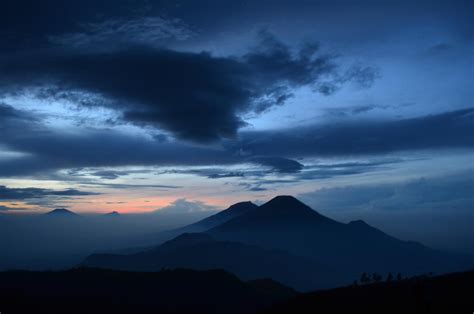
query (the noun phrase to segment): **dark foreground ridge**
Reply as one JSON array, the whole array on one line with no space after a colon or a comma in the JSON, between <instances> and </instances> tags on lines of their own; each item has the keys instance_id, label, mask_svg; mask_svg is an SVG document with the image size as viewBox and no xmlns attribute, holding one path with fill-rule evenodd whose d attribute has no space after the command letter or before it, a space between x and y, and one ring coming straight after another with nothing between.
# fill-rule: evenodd
<instances>
[{"instance_id":1,"label":"dark foreground ridge","mask_svg":"<svg viewBox=\"0 0 474 314\"><path fill-rule=\"evenodd\" d=\"M54 272L39 272L13 271L0 273L0 309L2 313L12 314L21 313L134 313L256 313L270 305L296 295L295 291L269 279L263 279L246 282L239 280L236 276L221 270L198 271L179 269L148 273L144 272L138 273L91 269L75 269L70 271Z\"/></svg>"},{"instance_id":2,"label":"dark foreground ridge","mask_svg":"<svg viewBox=\"0 0 474 314\"><path fill-rule=\"evenodd\" d=\"M435 277L420 276L406 279L362 285L356 285L322 291L300 294L269 279L262 279L245 282L230 273L221 270L197 271L183 269L165 270L158 272L127 272L81 268L68 271L56 272L37 272L13 271L0 273L0 306L3 313L53 313L182 313L249 314L253 313L272 314L340 313L437 314L451 314L472 313L474 302L471 295L474 288L474 271L456 273Z\"/></svg>"},{"instance_id":3,"label":"dark foreground ridge","mask_svg":"<svg viewBox=\"0 0 474 314\"><path fill-rule=\"evenodd\" d=\"M330 313L401 314L451 314L472 313L474 308L474 299L472 295L474 288L474 271L470 271L434 277L419 276L398 281L347 287L302 294L281 303L273 305L270 309L264 310L265 314L284 314L296 313L301 314Z\"/></svg>"}]
</instances>

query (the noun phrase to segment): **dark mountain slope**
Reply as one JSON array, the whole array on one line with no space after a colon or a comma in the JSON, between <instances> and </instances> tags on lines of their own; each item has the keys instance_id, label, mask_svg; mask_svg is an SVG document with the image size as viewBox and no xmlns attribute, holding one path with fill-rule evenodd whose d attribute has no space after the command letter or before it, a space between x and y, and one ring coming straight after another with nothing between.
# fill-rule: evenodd
<instances>
[{"instance_id":1,"label":"dark mountain slope","mask_svg":"<svg viewBox=\"0 0 474 314\"><path fill-rule=\"evenodd\" d=\"M318 213L291 196L278 196L255 210L242 215L207 231L217 239L246 243L263 247L284 250L296 255L309 257L318 261L322 264L330 265L338 269L349 271L355 279L363 271L379 272L384 273L398 271L409 274L413 274L432 271L452 271L459 270L473 262L468 258L439 252L413 242L402 241L388 235L379 230L368 225L362 221L356 221L346 224L337 222Z\"/></svg>"},{"instance_id":2,"label":"dark mountain slope","mask_svg":"<svg viewBox=\"0 0 474 314\"><path fill-rule=\"evenodd\" d=\"M155 271L165 268L188 268L203 270L219 268L234 273L240 278L246 280L267 277L297 289L306 291L314 289L334 286L335 282L342 285L344 276L329 267L321 265L307 258L294 256L282 251L265 249L255 246L229 241L217 241L206 234L184 234L152 250L130 255L96 254L90 256L83 262L81 266L123 270L142 271Z\"/></svg>"},{"instance_id":3,"label":"dark mountain slope","mask_svg":"<svg viewBox=\"0 0 474 314\"><path fill-rule=\"evenodd\" d=\"M159 233L149 234L140 238L137 242L140 247L132 248L127 248L110 253L126 254L131 253L135 253L153 248L153 247L171 239L184 233L194 233L203 232L228 221L234 218L258 208L258 206L248 201L246 202L240 202L230 206L230 207L206 218L186 226L160 232Z\"/></svg>"}]
</instances>

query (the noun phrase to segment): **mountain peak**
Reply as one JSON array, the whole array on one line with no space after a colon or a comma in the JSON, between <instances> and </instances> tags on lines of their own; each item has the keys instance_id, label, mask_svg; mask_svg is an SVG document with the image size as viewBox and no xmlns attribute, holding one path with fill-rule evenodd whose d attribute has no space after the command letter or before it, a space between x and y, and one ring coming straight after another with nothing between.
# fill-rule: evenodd
<instances>
[{"instance_id":1,"label":"mountain peak","mask_svg":"<svg viewBox=\"0 0 474 314\"><path fill-rule=\"evenodd\" d=\"M266 203L275 202L289 204L301 204L305 206L307 206L306 205L293 196L289 195L279 195L273 198L269 201Z\"/></svg>"},{"instance_id":2,"label":"mountain peak","mask_svg":"<svg viewBox=\"0 0 474 314\"><path fill-rule=\"evenodd\" d=\"M275 214L287 214L291 216L301 214L309 214L313 215L318 213L294 197L289 195L279 195L259 207L263 211L269 211Z\"/></svg>"},{"instance_id":3,"label":"mountain peak","mask_svg":"<svg viewBox=\"0 0 474 314\"><path fill-rule=\"evenodd\" d=\"M311 223L324 221L328 222L332 220L323 216L292 196L284 195L274 197L274 198L255 209L233 219L215 228L218 232L225 230L232 230L254 228L262 230L268 226L272 225L276 228L284 228L294 226L296 222L306 226Z\"/></svg>"},{"instance_id":4,"label":"mountain peak","mask_svg":"<svg viewBox=\"0 0 474 314\"><path fill-rule=\"evenodd\" d=\"M198 222L188 226L188 230L193 231L206 230L214 227L218 225L226 222L234 218L259 208L253 203L249 201L245 201L243 202L235 203L226 209L218 213L206 218L199 221Z\"/></svg>"},{"instance_id":5,"label":"mountain peak","mask_svg":"<svg viewBox=\"0 0 474 314\"><path fill-rule=\"evenodd\" d=\"M104 216L111 217L119 217L120 215L117 211L114 211L104 214Z\"/></svg>"},{"instance_id":6,"label":"mountain peak","mask_svg":"<svg viewBox=\"0 0 474 314\"><path fill-rule=\"evenodd\" d=\"M232 205L227 209L227 212L234 212L236 213L242 211L246 211L253 208L254 208L258 207L250 201L242 201L244 202L239 202Z\"/></svg>"},{"instance_id":7,"label":"mountain peak","mask_svg":"<svg viewBox=\"0 0 474 314\"><path fill-rule=\"evenodd\" d=\"M71 211L64 208L57 208L45 214L49 216L65 217L70 216L70 217L74 216L78 216L77 214Z\"/></svg>"}]
</instances>

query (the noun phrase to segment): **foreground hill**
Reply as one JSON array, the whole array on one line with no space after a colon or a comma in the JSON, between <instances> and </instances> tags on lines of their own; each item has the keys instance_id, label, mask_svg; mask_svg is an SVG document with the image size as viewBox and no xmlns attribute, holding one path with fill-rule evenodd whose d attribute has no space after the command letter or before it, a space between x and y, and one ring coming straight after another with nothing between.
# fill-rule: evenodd
<instances>
[{"instance_id":1,"label":"foreground hill","mask_svg":"<svg viewBox=\"0 0 474 314\"><path fill-rule=\"evenodd\" d=\"M292 290L268 279L244 282L233 275L219 270L206 271L178 270L149 273L138 273L85 269L78 269L64 272L33 272L17 271L0 273L0 304L2 313L156 313L254 313L274 303L288 298L297 294Z\"/></svg>"},{"instance_id":2,"label":"foreground hill","mask_svg":"<svg viewBox=\"0 0 474 314\"><path fill-rule=\"evenodd\" d=\"M135 271L157 271L163 268L189 268L198 270L221 269L231 272L244 280L248 280L265 277L271 278L301 291L307 291L318 288L325 288L333 286L337 283L344 285L343 276L334 269L317 263L309 258L295 256L283 251L266 249L251 245L236 242L215 240L210 235L202 233L188 234L186 233L156 248L135 254L122 255L114 254L95 254L88 257L80 266Z\"/></svg>"},{"instance_id":3,"label":"foreground hill","mask_svg":"<svg viewBox=\"0 0 474 314\"><path fill-rule=\"evenodd\" d=\"M441 313L445 314L472 313L474 306L474 299L472 295L474 288L474 271L450 274L431 278L425 277L412 278L400 281L348 287L299 295L289 300L273 306L263 313L269 314L298 313L302 314L325 313L360 313L415 314L425 313L430 314Z\"/></svg>"}]
</instances>

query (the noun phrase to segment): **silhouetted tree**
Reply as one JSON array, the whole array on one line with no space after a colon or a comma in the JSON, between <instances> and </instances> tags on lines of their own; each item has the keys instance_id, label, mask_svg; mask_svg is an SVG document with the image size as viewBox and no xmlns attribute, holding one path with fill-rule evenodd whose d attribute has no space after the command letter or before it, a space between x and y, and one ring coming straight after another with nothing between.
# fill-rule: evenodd
<instances>
[{"instance_id":1,"label":"silhouetted tree","mask_svg":"<svg viewBox=\"0 0 474 314\"><path fill-rule=\"evenodd\" d=\"M370 278L366 272L363 272L360 279L361 284L366 284L370 282Z\"/></svg>"},{"instance_id":2,"label":"silhouetted tree","mask_svg":"<svg viewBox=\"0 0 474 314\"><path fill-rule=\"evenodd\" d=\"M372 276L372 281L375 283L377 283L381 281L382 280L382 276L376 273L373 273Z\"/></svg>"},{"instance_id":3,"label":"silhouetted tree","mask_svg":"<svg viewBox=\"0 0 474 314\"><path fill-rule=\"evenodd\" d=\"M396 277L397 281L401 281L403 278L401 274L402 273L398 273Z\"/></svg>"},{"instance_id":4,"label":"silhouetted tree","mask_svg":"<svg viewBox=\"0 0 474 314\"><path fill-rule=\"evenodd\" d=\"M391 272L389 272L386 279L387 282L391 282L393 280L393 276Z\"/></svg>"}]
</instances>

